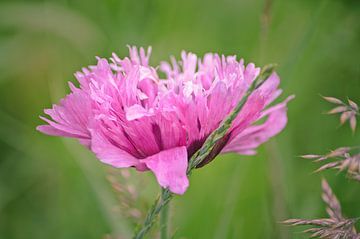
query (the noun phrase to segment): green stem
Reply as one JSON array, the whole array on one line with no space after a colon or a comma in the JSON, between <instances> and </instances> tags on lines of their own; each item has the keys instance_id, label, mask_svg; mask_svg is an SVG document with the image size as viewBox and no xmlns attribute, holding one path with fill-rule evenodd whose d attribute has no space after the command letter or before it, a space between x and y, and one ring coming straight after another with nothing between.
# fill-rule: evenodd
<instances>
[{"instance_id":1,"label":"green stem","mask_svg":"<svg viewBox=\"0 0 360 239\"><path fill-rule=\"evenodd\" d=\"M201 148L190 158L187 170L187 175L190 176L192 170L202 162L210 153L215 145L220 139L226 135L236 117L239 113L245 104L252 92L259 88L272 73L276 65L271 64L264 67L262 71L259 75L253 82L242 98L234 109L224 121L214 132L210 134ZM174 195L167 189L162 189L161 196L157 199L153 205L149 210L146 218L143 224L139 230L137 230L133 238L134 239L142 239L145 235L150 229L154 223L156 218L159 214L167 205L170 201ZM166 238L167 234L166 235L167 230L166 226L161 228L161 239ZM161 226L163 226L162 220L166 220L161 218ZM165 237L163 237L163 229L165 233Z\"/></svg>"},{"instance_id":2,"label":"green stem","mask_svg":"<svg viewBox=\"0 0 360 239\"><path fill-rule=\"evenodd\" d=\"M165 206L169 203L173 196L173 194L167 189L162 189L161 194L157 199L149 210L146 218L143 224L139 230L137 230L133 238L134 239L142 239L151 228L154 223L156 218Z\"/></svg>"},{"instance_id":3,"label":"green stem","mask_svg":"<svg viewBox=\"0 0 360 239\"><path fill-rule=\"evenodd\" d=\"M167 239L168 237L168 219L169 209L170 205L165 205L161 211L160 214L160 238L163 239ZM162 188L162 191L166 190Z\"/></svg>"}]
</instances>

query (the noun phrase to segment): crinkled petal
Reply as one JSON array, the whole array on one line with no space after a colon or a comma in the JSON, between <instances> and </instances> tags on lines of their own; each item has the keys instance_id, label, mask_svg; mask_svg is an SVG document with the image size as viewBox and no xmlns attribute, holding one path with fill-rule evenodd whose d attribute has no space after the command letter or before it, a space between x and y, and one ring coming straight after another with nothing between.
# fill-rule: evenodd
<instances>
[{"instance_id":1,"label":"crinkled petal","mask_svg":"<svg viewBox=\"0 0 360 239\"><path fill-rule=\"evenodd\" d=\"M91 144L91 149L99 159L102 163L108 164L114 167L121 168L135 166L135 167L140 163L139 160L127 152L117 147L110 142L103 134L100 130L96 129L91 129L91 136L92 137Z\"/></svg>"},{"instance_id":2,"label":"crinkled petal","mask_svg":"<svg viewBox=\"0 0 360 239\"><path fill-rule=\"evenodd\" d=\"M263 124L250 126L237 135L226 145L222 151L222 153L230 152L234 152L245 155L252 155L256 153L255 149L261 144L265 142L270 138L281 132L286 125L287 121L287 110L286 103L294 97L290 96L288 99L283 102L268 109L262 114L261 118L267 117L267 120Z\"/></svg>"},{"instance_id":3,"label":"crinkled petal","mask_svg":"<svg viewBox=\"0 0 360 239\"><path fill-rule=\"evenodd\" d=\"M278 86L280 81L278 75L274 72L260 87L251 94L244 106L236 118L234 122L231 130L232 134L230 141L253 123L258 120L261 115L264 108L274 100L274 96L278 96L281 91L278 90Z\"/></svg>"},{"instance_id":4,"label":"crinkled petal","mask_svg":"<svg viewBox=\"0 0 360 239\"><path fill-rule=\"evenodd\" d=\"M92 114L89 99L87 95L79 90L68 95L63 99L61 100L59 105L54 105L52 109L46 109L45 113L53 119L51 120L44 117L39 117L50 125L47 126L45 125L37 127L39 131L49 135L79 138L85 138L90 139L90 134L87 128Z\"/></svg>"},{"instance_id":5,"label":"crinkled petal","mask_svg":"<svg viewBox=\"0 0 360 239\"><path fill-rule=\"evenodd\" d=\"M130 121L137 119L139 119L145 116L149 116L154 115L147 110L141 106L137 104L135 104L125 109L126 115L126 119Z\"/></svg>"},{"instance_id":6,"label":"crinkled petal","mask_svg":"<svg viewBox=\"0 0 360 239\"><path fill-rule=\"evenodd\" d=\"M178 147L162 151L143 160L142 160L150 170L154 173L156 177L158 182L162 187L167 188L172 192L178 194L184 194L189 185L189 182L186 174L188 162L186 146Z\"/></svg>"},{"instance_id":7,"label":"crinkled petal","mask_svg":"<svg viewBox=\"0 0 360 239\"><path fill-rule=\"evenodd\" d=\"M58 129L50 125L41 125L36 127L37 130L45 134L53 136L68 137L77 137L79 136L74 134L68 133L66 132Z\"/></svg>"}]
</instances>

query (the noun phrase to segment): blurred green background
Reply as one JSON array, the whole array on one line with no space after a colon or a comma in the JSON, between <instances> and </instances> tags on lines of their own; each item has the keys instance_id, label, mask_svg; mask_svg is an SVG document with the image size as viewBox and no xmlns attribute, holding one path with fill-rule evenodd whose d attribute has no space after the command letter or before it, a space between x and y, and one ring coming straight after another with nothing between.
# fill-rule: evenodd
<instances>
[{"instance_id":1,"label":"blurred green background","mask_svg":"<svg viewBox=\"0 0 360 239\"><path fill-rule=\"evenodd\" d=\"M289 122L285 131L260 148L257 157L230 155L220 156L212 163L194 173L191 178L191 186L183 197L176 197L171 208L172 231L176 232L176 238L227 238L262 239L307 238L299 232L302 228L289 228L278 223L287 218L317 218L326 216L321 197L320 179L323 175L327 178L340 199L346 215L350 217L360 216L360 186L331 171L322 175L311 173L317 166L296 156L311 153L324 153L337 147L360 144L360 131L352 135L348 126L339 126L338 117L322 114L332 106L320 99L320 94L351 99L360 103L360 2L356 0L191 0L173 1L157 0L133 1L107 0L100 1L78 0L29 1L0 0L0 224L0 239L35 238L102 238L108 234L125 237L134 227L125 210L117 209L122 200L106 180L109 168L100 163L74 140L49 137L35 131L35 127L41 123L39 115L68 92L67 81L75 81L73 73L82 67L96 63L95 56L110 57L111 51L123 56L127 55L126 45L153 46L152 65L172 54L179 56L180 50L185 49L201 55L209 51L227 54L235 54L257 64L277 63L285 95L296 94L296 99L289 104ZM138 195L132 206L144 208L151 202L159 190L151 173L133 175L124 185L134 183Z\"/></svg>"}]
</instances>

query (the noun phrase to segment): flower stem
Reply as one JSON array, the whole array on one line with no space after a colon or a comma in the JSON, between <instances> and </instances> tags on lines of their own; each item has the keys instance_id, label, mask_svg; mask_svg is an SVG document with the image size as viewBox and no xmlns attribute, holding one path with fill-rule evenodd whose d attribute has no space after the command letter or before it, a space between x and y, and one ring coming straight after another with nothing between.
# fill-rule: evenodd
<instances>
[{"instance_id":1,"label":"flower stem","mask_svg":"<svg viewBox=\"0 0 360 239\"><path fill-rule=\"evenodd\" d=\"M149 210L145 220L143 224L140 229L136 232L133 238L134 239L140 239L144 238L145 234L149 231L154 223L156 218L162 210L169 203L173 196L173 194L167 189L162 189L161 194L154 203L152 207Z\"/></svg>"},{"instance_id":2,"label":"flower stem","mask_svg":"<svg viewBox=\"0 0 360 239\"><path fill-rule=\"evenodd\" d=\"M216 143L223 137L226 135L236 117L239 113L245 104L252 92L259 88L266 80L270 76L274 70L275 66L274 64L270 64L263 67L262 71L259 75L253 82L242 98L234 109L219 127L209 135L202 147L190 158L187 170L187 175L190 176L192 170L202 162L211 152ZM153 205L149 210L146 218L143 224L139 230L134 235L133 239L142 239L145 235L150 229L154 223L156 218L159 214L167 205L170 201L174 195L167 189L162 189L160 197L155 201ZM167 239L167 212L162 212L161 215L161 239Z\"/></svg>"},{"instance_id":3,"label":"flower stem","mask_svg":"<svg viewBox=\"0 0 360 239\"><path fill-rule=\"evenodd\" d=\"M161 211L160 214L160 238L163 239L168 239L168 219L169 209L170 205L165 205ZM162 192L163 191L166 189L162 188ZM167 202L170 203L170 202L171 201Z\"/></svg>"}]
</instances>

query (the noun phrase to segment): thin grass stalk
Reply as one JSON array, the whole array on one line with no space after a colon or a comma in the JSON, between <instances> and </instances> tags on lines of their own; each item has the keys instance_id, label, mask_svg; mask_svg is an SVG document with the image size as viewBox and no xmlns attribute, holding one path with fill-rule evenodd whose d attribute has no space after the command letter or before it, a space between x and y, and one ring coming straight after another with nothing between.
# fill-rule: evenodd
<instances>
[{"instance_id":1,"label":"thin grass stalk","mask_svg":"<svg viewBox=\"0 0 360 239\"><path fill-rule=\"evenodd\" d=\"M163 208L167 206L167 205L170 201L172 199L173 195L168 189L162 189L161 195L156 199L152 207L150 208L143 224L139 230L137 230L133 238L134 239L142 239L151 228L155 222L156 218Z\"/></svg>"}]
</instances>

